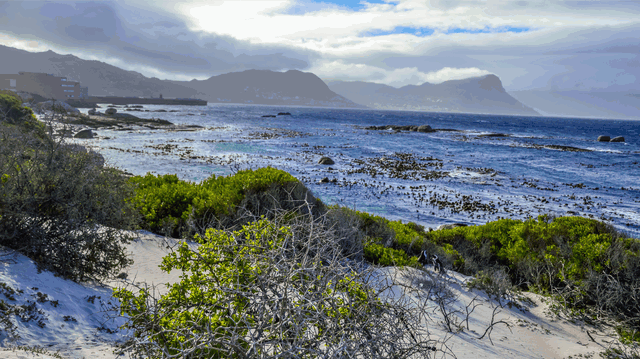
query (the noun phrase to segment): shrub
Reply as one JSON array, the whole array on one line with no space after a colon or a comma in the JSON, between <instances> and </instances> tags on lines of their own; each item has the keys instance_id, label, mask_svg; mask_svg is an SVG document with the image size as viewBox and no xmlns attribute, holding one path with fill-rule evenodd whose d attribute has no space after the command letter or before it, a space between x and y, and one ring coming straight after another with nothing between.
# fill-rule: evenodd
<instances>
[{"instance_id":1,"label":"shrub","mask_svg":"<svg viewBox=\"0 0 640 359\"><path fill-rule=\"evenodd\" d=\"M184 236L189 237L196 233L203 234L207 227L224 228L249 222L255 214L260 215L277 208L284 209L298 207L301 202L308 201L313 209L323 207L297 179L286 172L269 167L259 169L240 171L234 175L217 177L213 175L200 183L179 180L176 175L155 176L150 173L143 177L137 176L129 180L137 187L132 202L143 216L143 227L151 231L163 233L176 237Z\"/></svg>"},{"instance_id":2,"label":"shrub","mask_svg":"<svg viewBox=\"0 0 640 359\"><path fill-rule=\"evenodd\" d=\"M383 266L418 266L417 257L411 257L409 258L405 252L401 250L397 250L389 248L377 243L370 243L364 246L364 258L371 263Z\"/></svg>"},{"instance_id":3,"label":"shrub","mask_svg":"<svg viewBox=\"0 0 640 359\"><path fill-rule=\"evenodd\" d=\"M167 293L156 298L148 288L141 288L137 293L125 288L114 291L114 296L120 300L122 313L130 317L126 327L135 333L130 347L135 357L156 358L170 356L213 358L258 358L278 356L286 358L350 357L403 358L416 356L429 357L426 328L421 324L418 312L402 302L382 302L374 289L365 283L372 270L357 273L341 253L335 233L323 231L323 219L314 220L312 215L288 216L283 226L279 215L275 220L261 219L233 232L209 229L203 237L196 236L201 245L194 251L185 244L163 259L162 269L168 272L174 270L184 271L181 281L170 286Z\"/></svg>"},{"instance_id":4,"label":"shrub","mask_svg":"<svg viewBox=\"0 0 640 359\"><path fill-rule=\"evenodd\" d=\"M47 137L41 139L36 131L26 132L20 126L0 124L0 244L19 251L34 260L42 266L68 278L78 281L89 279L104 279L128 264L123 245L128 239L120 229L132 229L134 216L125 199L132 194L124 178L114 170L102 166L103 157L80 146L66 145Z\"/></svg>"},{"instance_id":5,"label":"shrub","mask_svg":"<svg viewBox=\"0 0 640 359\"><path fill-rule=\"evenodd\" d=\"M596 220L580 217L560 217L541 216L523 221L504 219L481 226L461 227L426 233L427 240L458 251L463 260L459 262L461 271L468 275L476 275L482 270L494 271L502 266L508 268L511 281L523 289L534 290L552 294L571 312L594 316L616 316L624 319L634 329L640 328L640 307L636 301L640 296L640 241L622 237L611 227Z\"/></svg>"},{"instance_id":6,"label":"shrub","mask_svg":"<svg viewBox=\"0 0 640 359\"><path fill-rule=\"evenodd\" d=\"M27 131L36 131L39 137L44 137L45 132L45 128L44 124L38 121L30 108L22 106L22 99L16 94L10 91L0 91L0 123L7 125L17 126Z\"/></svg>"}]
</instances>

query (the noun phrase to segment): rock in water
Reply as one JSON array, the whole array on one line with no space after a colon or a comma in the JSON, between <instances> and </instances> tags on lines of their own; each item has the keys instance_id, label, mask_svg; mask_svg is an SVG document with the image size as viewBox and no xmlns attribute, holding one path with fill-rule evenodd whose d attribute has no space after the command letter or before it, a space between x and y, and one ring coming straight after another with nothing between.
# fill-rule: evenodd
<instances>
[{"instance_id":1,"label":"rock in water","mask_svg":"<svg viewBox=\"0 0 640 359\"><path fill-rule=\"evenodd\" d=\"M428 125L422 125L417 128L418 133L419 132L428 133L432 132L436 132Z\"/></svg>"},{"instance_id":2,"label":"rock in water","mask_svg":"<svg viewBox=\"0 0 640 359\"><path fill-rule=\"evenodd\" d=\"M453 223L451 224L447 224L441 225L436 229L439 230L448 229L452 229L458 227L465 227L468 225L461 223Z\"/></svg>"},{"instance_id":3,"label":"rock in water","mask_svg":"<svg viewBox=\"0 0 640 359\"><path fill-rule=\"evenodd\" d=\"M319 183L328 183L331 181L327 178L329 177L325 177L319 181L321 182Z\"/></svg>"},{"instance_id":4,"label":"rock in water","mask_svg":"<svg viewBox=\"0 0 640 359\"><path fill-rule=\"evenodd\" d=\"M609 142L610 140L610 136L606 136L602 135L598 137L597 141L602 142Z\"/></svg>"},{"instance_id":5,"label":"rock in water","mask_svg":"<svg viewBox=\"0 0 640 359\"><path fill-rule=\"evenodd\" d=\"M73 137L76 138L85 139L89 139L94 137L94 135L91 129L85 129L76 133Z\"/></svg>"},{"instance_id":6,"label":"rock in water","mask_svg":"<svg viewBox=\"0 0 640 359\"><path fill-rule=\"evenodd\" d=\"M327 165L331 165L335 163L331 158L327 157L322 157L318 162L318 164Z\"/></svg>"},{"instance_id":7,"label":"rock in water","mask_svg":"<svg viewBox=\"0 0 640 359\"><path fill-rule=\"evenodd\" d=\"M286 115L291 116L291 113L287 112L279 112L278 114L279 116L283 116Z\"/></svg>"},{"instance_id":8,"label":"rock in water","mask_svg":"<svg viewBox=\"0 0 640 359\"><path fill-rule=\"evenodd\" d=\"M90 115L96 115L97 112L95 108L91 109L88 111L89 116Z\"/></svg>"},{"instance_id":9,"label":"rock in water","mask_svg":"<svg viewBox=\"0 0 640 359\"><path fill-rule=\"evenodd\" d=\"M114 108L109 108L105 110L105 114L110 115L116 114L117 112L118 111Z\"/></svg>"},{"instance_id":10,"label":"rock in water","mask_svg":"<svg viewBox=\"0 0 640 359\"><path fill-rule=\"evenodd\" d=\"M615 137L610 140L610 142L625 142L625 141L624 137L620 136L616 137Z\"/></svg>"}]
</instances>

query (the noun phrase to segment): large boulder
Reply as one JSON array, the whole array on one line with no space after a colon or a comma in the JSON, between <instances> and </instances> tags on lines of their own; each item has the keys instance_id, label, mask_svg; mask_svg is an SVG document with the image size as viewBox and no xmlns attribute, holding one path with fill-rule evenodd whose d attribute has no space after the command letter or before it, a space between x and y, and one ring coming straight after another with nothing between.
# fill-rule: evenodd
<instances>
[{"instance_id":1,"label":"large boulder","mask_svg":"<svg viewBox=\"0 0 640 359\"><path fill-rule=\"evenodd\" d=\"M109 108L105 110L105 114L109 115L113 115L117 113L117 109L113 108Z\"/></svg>"},{"instance_id":2,"label":"large boulder","mask_svg":"<svg viewBox=\"0 0 640 359\"><path fill-rule=\"evenodd\" d=\"M613 138L609 141L612 142L625 142L625 141L624 137L620 136L618 136Z\"/></svg>"},{"instance_id":3,"label":"large boulder","mask_svg":"<svg viewBox=\"0 0 640 359\"><path fill-rule=\"evenodd\" d=\"M439 225L441 226L437 227L437 230L450 229L451 229L459 227L466 227L467 225L463 223L451 223L453 224L449 224Z\"/></svg>"},{"instance_id":4,"label":"large boulder","mask_svg":"<svg viewBox=\"0 0 640 359\"><path fill-rule=\"evenodd\" d=\"M420 125L422 126L418 126L417 131L420 132L426 133L435 132L429 125Z\"/></svg>"},{"instance_id":5,"label":"large boulder","mask_svg":"<svg viewBox=\"0 0 640 359\"><path fill-rule=\"evenodd\" d=\"M609 136L602 135L597 138L597 141L602 142L609 142L610 140L610 136Z\"/></svg>"},{"instance_id":6,"label":"large boulder","mask_svg":"<svg viewBox=\"0 0 640 359\"><path fill-rule=\"evenodd\" d=\"M90 139L94 137L94 134L91 129L83 129L76 133L73 137L75 138L86 139Z\"/></svg>"},{"instance_id":7,"label":"large boulder","mask_svg":"<svg viewBox=\"0 0 640 359\"><path fill-rule=\"evenodd\" d=\"M318 162L318 164L327 165L331 165L336 163L331 159L332 158L327 157L322 157Z\"/></svg>"},{"instance_id":8,"label":"large boulder","mask_svg":"<svg viewBox=\"0 0 640 359\"><path fill-rule=\"evenodd\" d=\"M41 102L33 106L33 110L38 113L42 113L45 111L51 111L55 109L56 112L63 113L79 113L79 110L62 101L54 101L50 100L50 101Z\"/></svg>"}]
</instances>

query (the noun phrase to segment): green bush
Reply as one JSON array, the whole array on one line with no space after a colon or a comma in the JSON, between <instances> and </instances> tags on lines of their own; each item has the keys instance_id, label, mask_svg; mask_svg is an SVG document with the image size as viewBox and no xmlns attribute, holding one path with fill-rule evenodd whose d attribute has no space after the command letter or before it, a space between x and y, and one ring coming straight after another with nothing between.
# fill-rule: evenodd
<instances>
[{"instance_id":1,"label":"green bush","mask_svg":"<svg viewBox=\"0 0 640 359\"><path fill-rule=\"evenodd\" d=\"M259 169L240 171L234 175L217 177L213 175L209 178L199 183L180 180L176 175L151 175L131 177L130 181L136 186L136 192L132 201L143 217L143 227L151 231L168 234L175 237L184 236L189 236L202 231L197 229L210 227L225 228L236 219L238 207L246 200L248 195L267 194L272 187L287 188L294 188L286 185L299 185L297 179L286 172L269 167ZM261 203L265 209L270 208ZM255 206L261 206L258 202Z\"/></svg>"},{"instance_id":2,"label":"green bush","mask_svg":"<svg viewBox=\"0 0 640 359\"><path fill-rule=\"evenodd\" d=\"M22 99L16 94L10 91L0 91L0 122L10 125L17 126L28 131L37 131L38 137L43 137L45 132L45 128L44 124L37 120L32 110L28 107L22 106Z\"/></svg>"},{"instance_id":3,"label":"green bush","mask_svg":"<svg viewBox=\"0 0 640 359\"><path fill-rule=\"evenodd\" d=\"M505 219L478 226L461 227L426 233L427 240L458 252L462 258L458 263L461 272L468 275L477 275L480 271L507 268L512 283L519 285L521 289L538 291L551 294L558 299L573 313L606 313L632 321L631 328L640 328L640 307L632 301L640 295L640 240L621 237L612 227L596 220L580 217L560 217L540 216L536 218L523 221Z\"/></svg>"},{"instance_id":4,"label":"green bush","mask_svg":"<svg viewBox=\"0 0 640 359\"><path fill-rule=\"evenodd\" d=\"M129 263L123 245L129 239L120 229L133 229L135 216L132 209L126 202L126 198L132 195L132 188L120 174L112 169L103 167L104 161L100 155L77 145L66 145L47 137L43 140L36 131L27 132L17 126L0 123L0 244L16 250L26 255L44 267L73 280L101 279L111 276Z\"/></svg>"},{"instance_id":5,"label":"green bush","mask_svg":"<svg viewBox=\"0 0 640 359\"><path fill-rule=\"evenodd\" d=\"M428 335L419 314L406 303L382 301L374 289L365 283L372 271L356 272L340 253L339 239L324 231L321 222L309 220L310 216L303 216L297 219L287 218L292 225L283 225L277 220L261 219L244 226L241 230L232 232L209 229L204 236L195 235L201 245L195 250L185 243L162 260L161 268L168 272L178 270L183 273L179 282L169 285L167 293L157 297L148 289L133 291L123 288L114 291L114 296L121 301L121 314L128 316L127 329L131 329L134 336L131 347L134 357L149 358L163 358L167 356L202 358L257 358L278 356L284 358L365 357L390 358L427 357L431 347L427 345ZM413 334L417 340L404 340Z\"/></svg>"},{"instance_id":6,"label":"green bush","mask_svg":"<svg viewBox=\"0 0 640 359\"><path fill-rule=\"evenodd\" d=\"M417 257L408 257L406 253L402 250L397 250L389 248L377 243L370 243L364 246L364 258L371 263L383 266L418 266Z\"/></svg>"}]
</instances>

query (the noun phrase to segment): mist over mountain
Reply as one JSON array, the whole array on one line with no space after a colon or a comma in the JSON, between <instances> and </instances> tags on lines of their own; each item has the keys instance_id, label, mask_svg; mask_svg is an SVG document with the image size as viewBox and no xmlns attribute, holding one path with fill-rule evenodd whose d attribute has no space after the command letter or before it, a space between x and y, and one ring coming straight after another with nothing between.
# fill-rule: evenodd
<instances>
[{"instance_id":1,"label":"mist over mountain","mask_svg":"<svg viewBox=\"0 0 640 359\"><path fill-rule=\"evenodd\" d=\"M484 113L514 115L540 115L534 110L521 103L505 91L499 78L493 74L469 79L445 81L439 84L425 83L421 85L408 85L400 88L396 88L386 85L357 81L353 82L333 81L328 83L330 89L339 94L355 102L372 108L390 110L406 110L452 112Z\"/></svg>"},{"instance_id":2,"label":"mist over mountain","mask_svg":"<svg viewBox=\"0 0 640 359\"><path fill-rule=\"evenodd\" d=\"M608 89L596 91L575 90L555 91L538 90L533 90L513 91L512 95L519 100L535 109L543 115L548 116L562 116L575 117L621 119L640 119L640 91L616 91L612 89Z\"/></svg>"}]
</instances>

